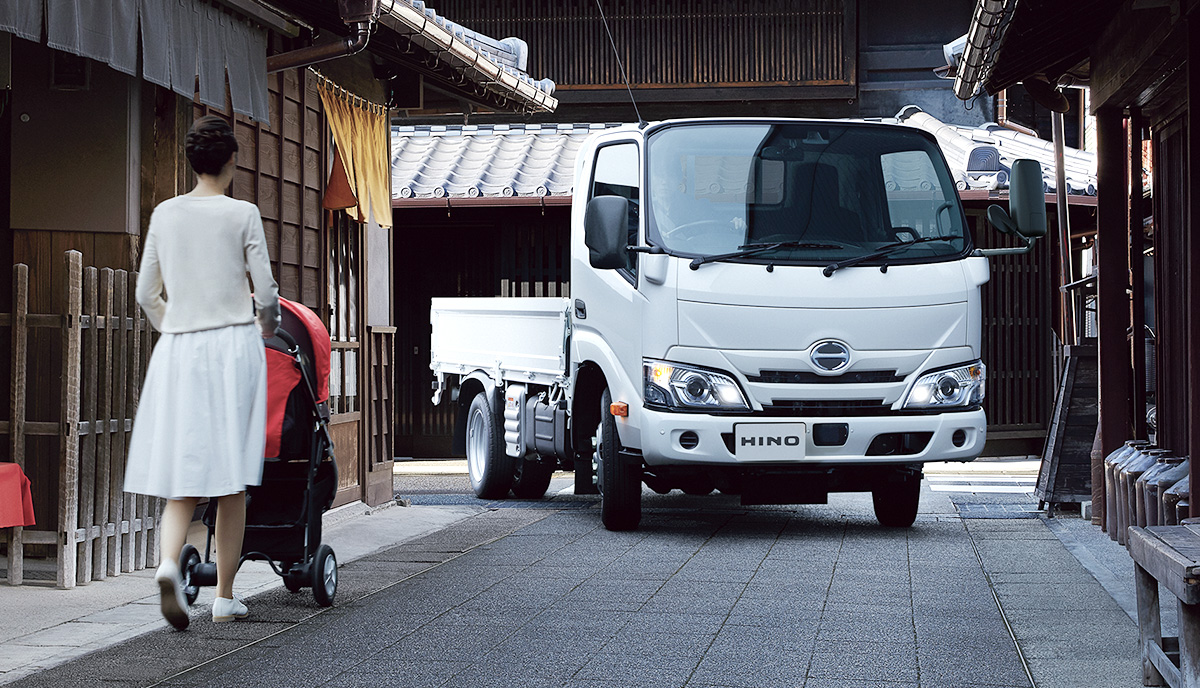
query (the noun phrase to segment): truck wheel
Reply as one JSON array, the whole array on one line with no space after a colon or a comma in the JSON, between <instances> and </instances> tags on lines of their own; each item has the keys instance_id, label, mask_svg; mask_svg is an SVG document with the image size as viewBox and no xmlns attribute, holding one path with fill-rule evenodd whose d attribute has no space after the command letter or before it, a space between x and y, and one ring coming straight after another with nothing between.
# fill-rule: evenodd
<instances>
[{"instance_id":1,"label":"truck wheel","mask_svg":"<svg viewBox=\"0 0 1200 688\"><path fill-rule=\"evenodd\" d=\"M902 481L884 483L872 491L872 497L874 512L879 523L884 527L905 528L912 526L917 515L921 481L919 474L906 477Z\"/></svg>"},{"instance_id":2,"label":"truck wheel","mask_svg":"<svg viewBox=\"0 0 1200 688\"><path fill-rule=\"evenodd\" d=\"M502 499L507 495L513 479L513 461L504 450L502 433L495 420L486 392L479 392L469 406L466 428L466 450L470 483L477 497L484 499Z\"/></svg>"},{"instance_id":3,"label":"truck wheel","mask_svg":"<svg viewBox=\"0 0 1200 688\"><path fill-rule=\"evenodd\" d=\"M515 497L522 499L539 499L544 496L551 480L555 468L551 463L524 458L519 460L519 469L512 483L512 491Z\"/></svg>"},{"instance_id":4,"label":"truck wheel","mask_svg":"<svg viewBox=\"0 0 1200 688\"><path fill-rule=\"evenodd\" d=\"M642 472L640 463L636 464L620 460L620 443L615 420L609 411L611 400L611 393L606 389L603 393L601 401L601 420L597 429L595 452L601 497L601 519L605 528L611 531L626 531L635 529L640 522L641 510L641 492Z\"/></svg>"}]
</instances>

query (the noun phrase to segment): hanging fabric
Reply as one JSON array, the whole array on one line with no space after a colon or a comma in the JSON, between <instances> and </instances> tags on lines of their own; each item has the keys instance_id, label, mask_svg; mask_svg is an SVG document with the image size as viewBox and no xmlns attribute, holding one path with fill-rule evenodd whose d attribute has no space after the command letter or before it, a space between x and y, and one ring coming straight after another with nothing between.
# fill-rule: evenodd
<instances>
[{"instance_id":1,"label":"hanging fabric","mask_svg":"<svg viewBox=\"0 0 1200 688\"><path fill-rule=\"evenodd\" d=\"M184 96L223 110L227 77L233 111L269 126L270 116L266 67L267 35L265 30L202 0L0 0L0 30L37 42L44 40L49 47L96 60L129 75L137 75L139 33L143 79Z\"/></svg>"},{"instance_id":2,"label":"hanging fabric","mask_svg":"<svg viewBox=\"0 0 1200 688\"><path fill-rule=\"evenodd\" d=\"M390 147L388 121L385 107L370 102L347 91L311 69L317 76L317 87L336 146L335 168L330 180L330 187L337 195L328 194L324 202L335 206L346 203L352 197L357 221L366 222L369 217L382 227L391 227L390 178ZM345 187L338 176L337 164L339 160L344 171Z\"/></svg>"}]
</instances>

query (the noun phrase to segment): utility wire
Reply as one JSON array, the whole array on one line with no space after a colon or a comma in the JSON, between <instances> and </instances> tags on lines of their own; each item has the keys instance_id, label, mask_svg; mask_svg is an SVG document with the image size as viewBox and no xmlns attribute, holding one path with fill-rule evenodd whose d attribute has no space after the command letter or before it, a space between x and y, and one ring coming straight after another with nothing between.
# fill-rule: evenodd
<instances>
[{"instance_id":1,"label":"utility wire","mask_svg":"<svg viewBox=\"0 0 1200 688\"><path fill-rule=\"evenodd\" d=\"M620 71L621 76L624 81L640 125L645 125L646 121L642 118L631 89L630 82L620 58L610 29L604 14L600 0L595 0L598 7L603 24Z\"/></svg>"}]
</instances>

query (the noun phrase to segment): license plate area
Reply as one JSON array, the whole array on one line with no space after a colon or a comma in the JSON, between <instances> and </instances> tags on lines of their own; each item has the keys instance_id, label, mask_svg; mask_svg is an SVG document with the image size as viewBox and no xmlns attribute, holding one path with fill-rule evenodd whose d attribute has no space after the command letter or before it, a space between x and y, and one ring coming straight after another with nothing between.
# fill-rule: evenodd
<instances>
[{"instance_id":1,"label":"license plate area","mask_svg":"<svg viewBox=\"0 0 1200 688\"><path fill-rule=\"evenodd\" d=\"M796 460L805 458L807 425L803 423L739 423L734 425L734 453L739 461L765 461Z\"/></svg>"}]
</instances>

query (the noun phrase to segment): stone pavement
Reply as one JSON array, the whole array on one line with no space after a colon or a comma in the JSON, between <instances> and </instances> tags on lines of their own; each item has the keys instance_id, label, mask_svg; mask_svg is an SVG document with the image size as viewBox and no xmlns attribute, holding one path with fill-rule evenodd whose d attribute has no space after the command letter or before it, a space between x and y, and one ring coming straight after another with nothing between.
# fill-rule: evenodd
<instances>
[{"instance_id":1,"label":"stone pavement","mask_svg":"<svg viewBox=\"0 0 1200 688\"><path fill-rule=\"evenodd\" d=\"M731 687L802 686L806 688L1015 687L1140 686L1135 627L1119 598L1132 588L1129 558L1097 528L1077 519L963 519L948 495L924 490L918 523L910 530L884 530L874 524L867 495L831 495L830 505L742 508L733 498L647 495L642 528L633 533L609 533L600 526L594 498L560 494L546 501L490 503L462 519L464 506L448 504L389 509L345 524L348 531L380 516L400 522L414 513L450 511L449 525L342 564L337 606L320 610L308 594L290 595L277 586L251 598L252 620L213 626L202 609L186 634L160 628L16 681L13 686L115 685L228 686L250 685L407 686ZM0 603L7 611L13 589L2 589ZM570 483L556 478L552 493Z\"/></svg>"},{"instance_id":2,"label":"stone pavement","mask_svg":"<svg viewBox=\"0 0 1200 688\"><path fill-rule=\"evenodd\" d=\"M159 611L159 600L151 568L64 591L30 582L18 587L0 586L0 685L139 636L168 628ZM332 546L341 565L476 514L482 509L473 506L372 509L356 502L325 513L324 542ZM255 596L281 586L281 579L263 562L246 562L239 571L235 593L242 598ZM202 588L192 611L193 617L209 614L214 588ZM187 539L203 553L205 546L203 526L196 523ZM27 565L38 566L37 560L27 560Z\"/></svg>"}]
</instances>

